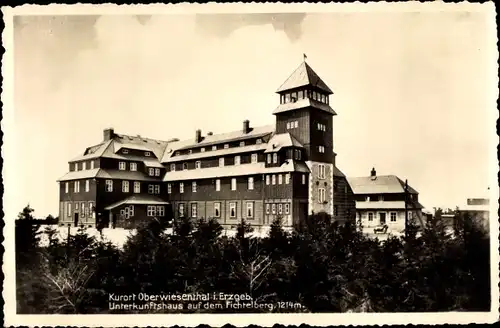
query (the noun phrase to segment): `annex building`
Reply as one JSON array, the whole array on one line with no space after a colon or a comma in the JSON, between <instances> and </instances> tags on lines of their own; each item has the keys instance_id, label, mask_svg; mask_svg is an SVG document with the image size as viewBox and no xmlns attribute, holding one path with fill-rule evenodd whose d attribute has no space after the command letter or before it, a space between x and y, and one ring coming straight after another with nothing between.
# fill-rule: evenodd
<instances>
[{"instance_id":1,"label":"annex building","mask_svg":"<svg viewBox=\"0 0 500 328\"><path fill-rule=\"evenodd\" d=\"M355 205L351 189L344 174L335 165L336 154L333 149L333 118L336 114L329 104L329 97L334 93L304 60L277 90L277 107L272 111L276 122L267 126L253 127L248 120L243 121L240 130L219 134L205 133L197 129L190 140L169 139L164 141L116 133L112 128L104 130L102 142L85 149L81 155L69 161L69 172L60 178L60 224L79 226L132 227L139 221L165 217L217 218L225 227L235 226L243 219L255 226L267 226L279 215L286 227L314 212L327 212L340 221L355 219Z\"/></svg>"}]
</instances>

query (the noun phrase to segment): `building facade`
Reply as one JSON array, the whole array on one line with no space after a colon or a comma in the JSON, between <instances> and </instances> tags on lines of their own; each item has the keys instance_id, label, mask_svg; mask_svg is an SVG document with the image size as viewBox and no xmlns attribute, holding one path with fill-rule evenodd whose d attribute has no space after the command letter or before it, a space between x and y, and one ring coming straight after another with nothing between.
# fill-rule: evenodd
<instances>
[{"instance_id":1,"label":"building facade","mask_svg":"<svg viewBox=\"0 0 500 328\"><path fill-rule=\"evenodd\" d=\"M60 181L60 216L62 224L93 225L100 221L104 226L133 226L137 220L147 220L153 217L172 216L176 218L187 216L194 218L216 218L223 226L235 226L243 219L253 226L267 226L278 216L282 218L284 226L290 226L310 214L323 211L330 214L338 221L354 220L355 214L352 192L344 174L335 166L336 155L333 150L333 118L336 114L328 103L332 91L304 61L277 91L279 103L274 112L275 124L253 128L248 120L244 121L240 130L221 134L208 133L204 135L201 130L196 130L192 139L162 141L116 134L113 129L104 130L103 143L86 149L83 155L69 162L70 170Z\"/></svg>"},{"instance_id":2,"label":"building facade","mask_svg":"<svg viewBox=\"0 0 500 328\"><path fill-rule=\"evenodd\" d=\"M371 170L370 176L364 177L351 177L347 179L353 191L356 207L357 219L368 233L374 232L374 228L386 233L398 234L403 232L405 228L406 216L410 220L414 220L416 225L423 226L425 220L422 215L423 206L419 203L418 196L418 192L410 186L407 187L407 192L405 196L405 183L401 179L394 175L377 176L375 168ZM386 226L385 230L382 229Z\"/></svg>"}]
</instances>

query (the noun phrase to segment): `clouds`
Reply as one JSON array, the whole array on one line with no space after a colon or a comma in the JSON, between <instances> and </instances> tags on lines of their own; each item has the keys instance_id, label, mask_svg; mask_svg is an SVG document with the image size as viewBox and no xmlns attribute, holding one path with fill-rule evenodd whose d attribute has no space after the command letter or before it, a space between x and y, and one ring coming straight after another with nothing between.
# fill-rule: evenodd
<instances>
[{"instance_id":1,"label":"clouds","mask_svg":"<svg viewBox=\"0 0 500 328\"><path fill-rule=\"evenodd\" d=\"M464 170L482 170L486 156L484 127L486 123L483 109L487 104L480 82L489 72L483 49L488 41L482 36L484 20L473 15L467 18L442 15L413 17L390 14L355 14L301 15L270 20L247 17L245 24L233 24L230 33L221 32L225 27L211 25L210 18L191 15L155 15L139 20L136 16L58 17L55 23L24 21L16 31L16 129L41 136L35 140L20 136L18 162L22 171L33 172L35 162L43 161L44 174L27 175L20 184L23 195L16 206L21 207L29 198L40 213L56 212L58 204L56 179L67 171L67 161L88 146L100 142L103 127L113 126L118 133L139 134L160 139L191 138L196 128L217 133L239 129L242 121L248 117L253 125L270 124L275 120L271 113L278 101L275 90L301 62L303 53L307 53L311 65L334 91L332 103L339 116L335 117L334 140L340 168L350 175L365 175L374 164L380 174L397 174L408 178L430 203L456 202L469 196L470 185L479 190L487 182L479 173L457 183L455 175ZM450 196L447 187L454 185L456 193ZM463 153L475 154L464 160Z\"/></svg>"}]
</instances>

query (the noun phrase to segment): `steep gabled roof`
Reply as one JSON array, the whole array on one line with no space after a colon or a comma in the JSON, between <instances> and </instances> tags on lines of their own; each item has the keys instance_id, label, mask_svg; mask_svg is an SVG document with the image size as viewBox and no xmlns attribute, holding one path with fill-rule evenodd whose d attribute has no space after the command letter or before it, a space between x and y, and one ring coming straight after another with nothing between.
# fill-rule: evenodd
<instances>
[{"instance_id":1,"label":"steep gabled roof","mask_svg":"<svg viewBox=\"0 0 500 328\"><path fill-rule=\"evenodd\" d=\"M300 87L309 86L313 86L329 94L333 94L332 90L325 83L308 64L304 60L299 66L278 89L276 92L279 93L289 90L292 90Z\"/></svg>"},{"instance_id":2,"label":"steep gabled roof","mask_svg":"<svg viewBox=\"0 0 500 328\"><path fill-rule=\"evenodd\" d=\"M395 175L386 175L384 176L377 176L373 177L369 176L365 177L348 177L347 179L350 186L354 194L372 194L395 193L404 193L404 189L405 183ZM409 186L408 187L409 193L414 194L419 194L416 190Z\"/></svg>"},{"instance_id":3,"label":"steep gabled roof","mask_svg":"<svg viewBox=\"0 0 500 328\"><path fill-rule=\"evenodd\" d=\"M266 153L279 151L281 148L286 147L298 147L303 148L303 145L294 137L289 133L287 132L285 133L277 134L273 135L267 144L267 146L265 152Z\"/></svg>"}]
</instances>

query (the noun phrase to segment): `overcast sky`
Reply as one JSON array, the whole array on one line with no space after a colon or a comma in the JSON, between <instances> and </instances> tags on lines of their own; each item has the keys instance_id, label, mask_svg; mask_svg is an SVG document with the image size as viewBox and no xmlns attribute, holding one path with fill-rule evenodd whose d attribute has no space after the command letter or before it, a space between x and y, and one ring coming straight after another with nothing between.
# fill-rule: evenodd
<instances>
[{"instance_id":1,"label":"overcast sky","mask_svg":"<svg viewBox=\"0 0 500 328\"><path fill-rule=\"evenodd\" d=\"M114 127L115 132L161 139L178 138L193 138L196 129L218 133L240 129L245 118L254 126L274 123L272 112L280 100L275 91L301 62L303 53L307 54L309 64L334 92L330 102L338 115L334 119L334 142L338 166L347 176L367 176L373 166L380 175L393 174L405 179L420 192L420 200L427 209L436 206L454 207L465 202L466 198L484 195L491 181L488 166L492 153L491 132L494 128L492 111L496 112L495 98L490 89L496 78L495 35L488 34L486 15L478 13L380 13L365 13L216 15L100 16L16 17L14 28L16 158L14 163L17 175L14 188L16 193L11 206L19 211L28 201L39 215L58 214L58 187L56 180L68 171L67 161L83 152L86 147L101 142L103 128Z\"/></svg>"}]
</instances>

